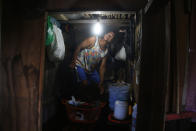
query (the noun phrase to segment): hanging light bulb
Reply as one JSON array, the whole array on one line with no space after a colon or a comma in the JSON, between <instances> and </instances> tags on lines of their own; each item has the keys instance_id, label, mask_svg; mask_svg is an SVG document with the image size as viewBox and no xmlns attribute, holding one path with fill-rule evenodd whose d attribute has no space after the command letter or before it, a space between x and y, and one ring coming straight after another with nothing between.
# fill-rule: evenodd
<instances>
[{"instance_id":1,"label":"hanging light bulb","mask_svg":"<svg viewBox=\"0 0 196 131\"><path fill-rule=\"evenodd\" d=\"M102 32L102 27L99 21L93 25L93 34L98 35L100 35Z\"/></svg>"}]
</instances>

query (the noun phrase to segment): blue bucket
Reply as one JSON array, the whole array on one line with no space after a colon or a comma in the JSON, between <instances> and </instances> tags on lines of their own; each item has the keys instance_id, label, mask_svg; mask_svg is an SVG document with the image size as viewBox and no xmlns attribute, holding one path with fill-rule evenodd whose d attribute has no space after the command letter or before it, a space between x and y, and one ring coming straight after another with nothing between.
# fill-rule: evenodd
<instances>
[{"instance_id":1,"label":"blue bucket","mask_svg":"<svg viewBox=\"0 0 196 131\"><path fill-rule=\"evenodd\" d=\"M118 84L114 83L114 84L109 85L108 90L109 88L109 106L112 111L114 111L114 107L115 103L116 100L125 101L129 101L130 95L130 84Z\"/></svg>"}]
</instances>

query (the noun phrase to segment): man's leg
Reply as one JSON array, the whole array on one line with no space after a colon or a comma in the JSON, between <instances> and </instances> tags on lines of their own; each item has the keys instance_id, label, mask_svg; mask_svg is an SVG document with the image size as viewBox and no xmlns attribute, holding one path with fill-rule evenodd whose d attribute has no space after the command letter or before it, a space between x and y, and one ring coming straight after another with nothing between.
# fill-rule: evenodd
<instances>
[{"instance_id":1,"label":"man's leg","mask_svg":"<svg viewBox=\"0 0 196 131\"><path fill-rule=\"evenodd\" d=\"M88 86L88 82L87 75L84 69L80 67L77 66L76 70L78 74L77 74L79 78L79 85L77 89L75 90L75 94L74 94L76 98L82 100L83 101L87 101L88 100L87 95L88 97L86 89Z\"/></svg>"},{"instance_id":2,"label":"man's leg","mask_svg":"<svg viewBox=\"0 0 196 131\"><path fill-rule=\"evenodd\" d=\"M89 98L91 101L95 101L99 100L100 96L99 95L100 89L99 91L98 85L100 81L100 79L99 75L97 71L93 71L93 72L87 75L87 76L89 79L91 83L90 84L90 85L87 90L89 92L88 96L89 94Z\"/></svg>"},{"instance_id":3,"label":"man's leg","mask_svg":"<svg viewBox=\"0 0 196 131\"><path fill-rule=\"evenodd\" d=\"M98 85L100 81L99 73L95 70L96 71L94 71L88 75L90 80L95 84L97 84Z\"/></svg>"}]
</instances>

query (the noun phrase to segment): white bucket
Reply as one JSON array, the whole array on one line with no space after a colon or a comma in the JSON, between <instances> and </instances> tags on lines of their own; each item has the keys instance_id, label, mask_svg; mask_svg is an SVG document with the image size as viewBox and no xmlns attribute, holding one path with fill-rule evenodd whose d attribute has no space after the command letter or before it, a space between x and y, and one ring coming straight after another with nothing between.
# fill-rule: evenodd
<instances>
[{"instance_id":1,"label":"white bucket","mask_svg":"<svg viewBox=\"0 0 196 131\"><path fill-rule=\"evenodd\" d=\"M128 113L128 103L129 102L125 101L116 100L115 102L114 113L114 117L119 120L123 120L127 117Z\"/></svg>"}]
</instances>

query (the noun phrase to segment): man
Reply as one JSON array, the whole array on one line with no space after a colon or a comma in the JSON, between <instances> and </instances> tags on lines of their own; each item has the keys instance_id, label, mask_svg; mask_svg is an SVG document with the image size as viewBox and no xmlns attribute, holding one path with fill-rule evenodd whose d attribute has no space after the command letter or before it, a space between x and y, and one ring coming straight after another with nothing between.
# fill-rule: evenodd
<instances>
[{"instance_id":1,"label":"man","mask_svg":"<svg viewBox=\"0 0 196 131\"><path fill-rule=\"evenodd\" d=\"M83 41L77 48L74 53L73 60L71 66L72 68L76 68L79 78L81 81L83 86L87 86L88 84L93 83L97 84L100 89L100 93L103 94L104 90L103 85L105 69L106 62L108 49L107 50L106 45L110 43L114 37L114 32L108 32L110 33L106 33L103 38L93 37L88 38ZM99 62L101 62L99 70L99 75L98 72L96 70L97 65L98 67Z\"/></svg>"}]
</instances>

